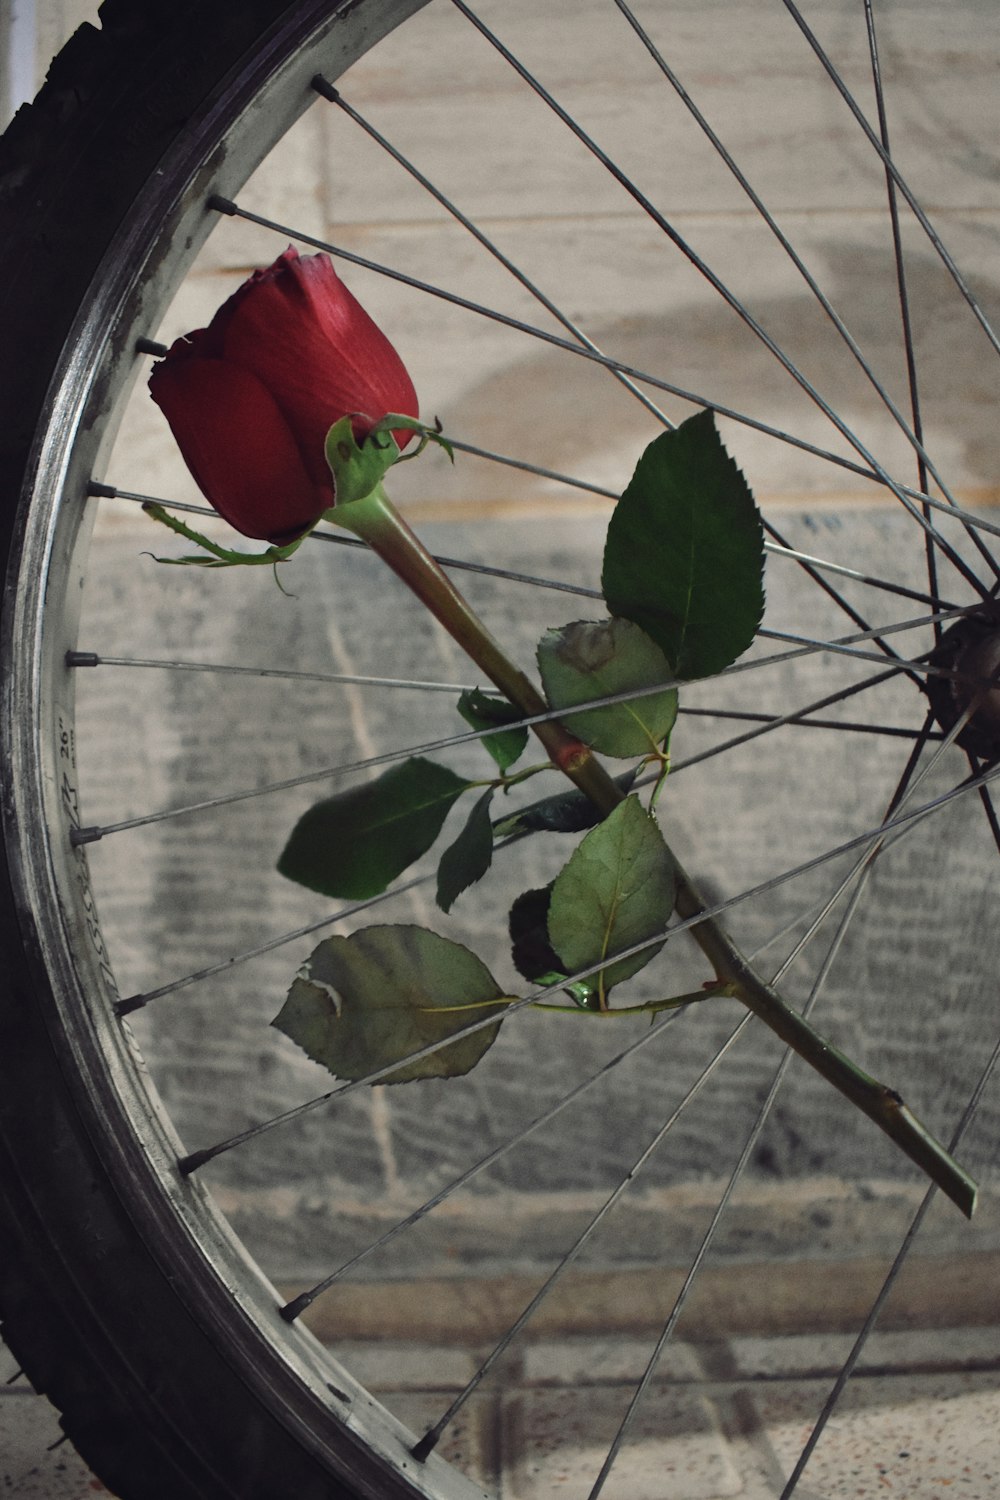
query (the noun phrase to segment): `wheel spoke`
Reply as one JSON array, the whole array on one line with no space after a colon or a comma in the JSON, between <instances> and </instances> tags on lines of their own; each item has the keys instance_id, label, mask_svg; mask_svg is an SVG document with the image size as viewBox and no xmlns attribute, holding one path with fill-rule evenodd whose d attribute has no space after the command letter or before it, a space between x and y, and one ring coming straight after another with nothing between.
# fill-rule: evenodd
<instances>
[{"instance_id":1,"label":"wheel spoke","mask_svg":"<svg viewBox=\"0 0 1000 1500\"><path fill-rule=\"evenodd\" d=\"M913 413L912 429L819 284L653 42L625 0L613 0L695 119L798 271L916 453L921 491L927 491L929 472L950 504L957 504L938 470L932 463L923 446L907 302L899 241L894 186L891 176L887 177L894 220L898 270ZM597 345L465 214L325 79L315 78L312 87L354 121L492 255L581 344L597 355L603 354ZM609 371L638 398L665 427L672 428L675 424L650 400L631 377L612 365ZM931 590L936 593L937 583L931 537L929 533L924 537L929 561ZM885 112L874 44L873 21L870 17L874 69L881 113ZM983 556L999 578L1000 570L975 531L971 532Z\"/></svg>"},{"instance_id":2,"label":"wheel spoke","mask_svg":"<svg viewBox=\"0 0 1000 1500\"><path fill-rule=\"evenodd\" d=\"M335 912L307 925L279 935L256 947L243 951L149 990L125 998L115 1003L118 1013L126 1016L156 1000L266 954L337 923L369 911L387 901L418 888L433 878L430 873L394 885L386 892ZM759 728L725 741L674 765L670 774L675 777L683 770L786 725L808 723L804 716L869 689L878 687L899 673L895 668L855 684L849 685L795 712L780 716L769 716ZM830 721L816 727L888 734L923 740L934 737L923 731L888 728L863 724L848 725ZM681 709L689 714L728 718L754 718L759 716L707 709ZM517 835L498 848L525 836Z\"/></svg>"},{"instance_id":3,"label":"wheel spoke","mask_svg":"<svg viewBox=\"0 0 1000 1500\"><path fill-rule=\"evenodd\" d=\"M470 219L405 156L393 145L325 79L318 77L313 80L313 87L329 102L337 105L412 177L524 287L582 346L599 355L603 352L549 296L545 293ZM640 388L631 377L610 365L609 372L665 426L669 428L674 424Z\"/></svg>"},{"instance_id":4,"label":"wheel spoke","mask_svg":"<svg viewBox=\"0 0 1000 1500\"><path fill-rule=\"evenodd\" d=\"M245 788L178 806L138 815L101 826L72 827L69 840L76 847L97 842L108 836L187 816L209 812L218 808L286 791L325 780L336 779L397 763L411 756L449 748L481 740L496 730L473 730L459 734L447 736L422 744L320 769L252 788ZM521 723L529 724L553 717L547 713Z\"/></svg>"},{"instance_id":5,"label":"wheel spoke","mask_svg":"<svg viewBox=\"0 0 1000 1500\"><path fill-rule=\"evenodd\" d=\"M809 708L786 715L778 715L751 711L710 708L693 708L681 706L678 710L680 716L755 722L765 726L767 730L779 728L783 726L821 729L846 734L865 734L913 740L921 737L921 732L911 727L868 723L859 721L815 718ZM672 763L671 770L673 775L690 761ZM709 754L713 755L731 747L728 741L725 746L713 747ZM940 731L928 737L933 741L943 737ZM835 701L841 701L846 694L837 694Z\"/></svg>"},{"instance_id":6,"label":"wheel spoke","mask_svg":"<svg viewBox=\"0 0 1000 1500\"><path fill-rule=\"evenodd\" d=\"M854 1370L887 1300L904 1266L938 1190L935 1184L931 1184L909 1225L887 1275L876 1297L794 1468L781 1493L780 1500L790 1500ZM979 1077L961 1118L949 1142L949 1153L956 1153L975 1118L984 1093L1000 1062L1000 1037Z\"/></svg>"},{"instance_id":7,"label":"wheel spoke","mask_svg":"<svg viewBox=\"0 0 1000 1500\"><path fill-rule=\"evenodd\" d=\"M321 1295L375 1252L383 1248L403 1232L412 1227L440 1204L553 1120L623 1062L661 1036L668 1025L679 1018L683 1011L679 1009L660 1016L656 1025L609 1059L597 1070L583 1079L528 1124L510 1136L376 1239L370 1243L309 1290L299 1295L281 1310L288 1322L296 1319Z\"/></svg>"},{"instance_id":8,"label":"wheel spoke","mask_svg":"<svg viewBox=\"0 0 1000 1500\"><path fill-rule=\"evenodd\" d=\"M664 1351L702 1267L733 1194L750 1160L772 1111L793 1055L791 1049L786 1048L775 1072L768 1092L746 1138L738 1160L719 1199L708 1226L670 1313L633 1395L588 1499L597 1500L632 1425ZM884 845L877 837L864 851L777 972L772 982L775 986L818 931L827 914L852 881L861 876L826 951L801 1012L806 1018L810 1016L822 992L858 907L866 878ZM890 802L884 823L904 801L919 779L913 775L922 747L920 742L911 752ZM936 753L921 775L926 774L937 757ZM924 732L931 726L929 717Z\"/></svg>"},{"instance_id":9,"label":"wheel spoke","mask_svg":"<svg viewBox=\"0 0 1000 1500\"><path fill-rule=\"evenodd\" d=\"M874 838L891 836L893 844L924 820L966 794L988 784L1000 774L1000 764L967 779L908 812L895 814L892 818L767 879L737 895L706 906L695 915L667 926L656 936L622 950L615 958L622 961L654 947L710 918L716 917L744 902L755 900L785 884L869 844ZM200 1149L183 1158L178 1167L185 1175L197 1170L219 1156L283 1124L289 1123L317 1108L381 1080L404 1065L414 1063L455 1042L495 1024L495 1018L488 1017L472 1023L443 1042L431 1044L374 1072L317 1096L210 1147ZM546 988L533 992L509 1005L505 1017L558 994L566 984L586 979L602 967L600 962Z\"/></svg>"},{"instance_id":10,"label":"wheel spoke","mask_svg":"<svg viewBox=\"0 0 1000 1500\"><path fill-rule=\"evenodd\" d=\"M806 573L823 592L833 599L840 609L862 629L868 629L868 623L864 616L847 602L841 593L832 586L814 567L808 558L799 558L800 563ZM770 520L765 519L763 524L766 531L778 545L787 546L784 537ZM888 655L898 659L898 654L882 640L878 639L879 647ZM936 641L940 638L940 621L934 620L933 625ZM933 556L929 536L925 533L924 541ZM939 604L935 603L935 607L940 608Z\"/></svg>"},{"instance_id":11,"label":"wheel spoke","mask_svg":"<svg viewBox=\"0 0 1000 1500\"><path fill-rule=\"evenodd\" d=\"M902 195L977 321L996 352L1000 355L1000 340L967 282L926 214L875 133L856 101L814 33L805 21L794 0L783 0L784 5L867 137L897 189Z\"/></svg>"},{"instance_id":12,"label":"wheel spoke","mask_svg":"<svg viewBox=\"0 0 1000 1500\"><path fill-rule=\"evenodd\" d=\"M620 360L599 353L584 345L571 343L557 335L361 255L321 238L257 213L216 195L209 199L207 206L221 213L246 220L388 278L582 358L624 374L800 448L825 456L826 452L708 398L697 395ZM912 502L910 488L894 479L801 376L797 377L817 404L866 463L856 471L875 478L898 498L906 510L970 586L983 599L989 591L963 558ZM767 347L777 352L780 364L791 365L761 328L760 336ZM939 500L934 507L957 518L959 508ZM994 529L991 523L979 523L987 529Z\"/></svg>"},{"instance_id":13,"label":"wheel spoke","mask_svg":"<svg viewBox=\"0 0 1000 1500\"><path fill-rule=\"evenodd\" d=\"M76 847L100 841L107 836L293 789L328 779L336 779L399 762L407 758L483 740L496 729L467 731L344 764L324 768L252 788L244 788L180 806L147 813L103 825L78 826L71 828L70 841ZM925 626L939 619L962 617L971 610L942 612L857 633L838 640L816 640L785 632L759 631L766 638L799 642L795 650L738 662L717 675L716 679L824 652L870 661L880 661L884 658L853 643ZM670 679L654 686L595 698L588 706L597 709L640 699L681 685L681 679ZM959 675L947 668L900 658L895 665L921 673L949 677ZM508 727L531 727L565 715L565 710L551 710L518 720Z\"/></svg>"},{"instance_id":14,"label":"wheel spoke","mask_svg":"<svg viewBox=\"0 0 1000 1500\"><path fill-rule=\"evenodd\" d=\"M149 990L123 999L115 1003L118 1014L126 1015L144 1007L153 1001L240 965L340 922L369 911L387 901L418 888L433 878L430 873L394 885L384 893L344 908L307 925L279 935L256 947L243 951ZM673 765L671 775L676 777L681 771L781 727L810 722L803 717L872 688L876 688L900 674L894 668L841 689L795 712L780 716L768 716L759 728L718 744L699 754ZM815 726L836 730L881 733L923 740L935 737L928 734L926 725L922 731L861 724L848 726L835 720ZM711 709L680 709L682 713L727 718L758 718L763 716ZM520 834L496 847L501 848L524 837Z\"/></svg>"},{"instance_id":15,"label":"wheel spoke","mask_svg":"<svg viewBox=\"0 0 1000 1500\"><path fill-rule=\"evenodd\" d=\"M683 770L750 742L781 728L806 722L806 716L867 690L879 687L900 674L902 669L894 667L885 672L863 679L860 683L851 684L805 706L782 715L766 716L765 721L756 728L725 740L672 764L670 776L676 776ZM882 726L868 726L879 732L885 732ZM737 717L758 717L748 713ZM909 736L912 731L902 730L902 734ZM699 710L686 710L693 713Z\"/></svg>"},{"instance_id":16,"label":"wheel spoke","mask_svg":"<svg viewBox=\"0 0 1000 1500\"><path fill-rule=\"evenodd\" d=\"M852 636L838 640L825 641L793 632L778 631L762 627L757 632L759 638L777 641L786 641L800 644L816 649L852 654L850 647L854 642L865 640L881 643L881 637L895 632L927 627L942 621L957 619L978 612L977 605L941 611L884 626L868 627ZM897 658L897 665L910 665Z\"/></svg>"},{"instance_id":17,"label":"wheel spoke","mask_svg":"<svg viewBox=\"0 0 1000 1500\"><path fill-rule=\"evenodd\" d=\"M764 529L774 540L764 542L765 552L778 559L795 561L804 567L841 576L877 590L924 603L936 609L957 607L938 597L830 560L803 552L790 546L772 522L765 518ZM593 599L602 598L599 590L550 578L544 578L463 558L433 553L434 560L445 567ZM463 443L449 436L448 441L457 449L558 482L571 488L601 496L615 502L620 498L618 491ZM143 505L154 504L170 510L210 518L218 517L211 508L167 498L95 484L91 491ZM317 529L308 535L308 542L326 543L368 552L368 545L356 538L331 531ZM1000 533L1000 528L981 520L979 528ZM917 491L910 491L910 498L917 500L927 500ZM972 525L978 524L965 513L958 513ZM827 590L838 603L842 602L840 594ZM852 616L860 624L860 617Z\"/></svg>"},{"instance_id":18,"label":"wheel spoke","mask_svg":"<svg viewBox=\"0 0 1000 1500\"><path fill-rule=\"evenodd\" d=\"M642 210L705 279L759 341L763 344L799 387L849 444L882 478L912 516L973 588L985 597L985 588L961 557L910 502L902 489L789 356L766 331L745 305L668 220L571 115L468 6L465 0L452 0L452 4L466 17L546 105L572 132L580 142L620 184Z\"/></svg>"},{"instance_id":19,"label":"wheel spoke","mask_svg":"<svg viewBox=\"0 0 1000 1500\"><path fill-rule=\"evenodd\" d=\"M683 399L752 428L787 445L806 451L817 458L883 486L887 483L872 470L801 440L783 431L755 421L746 415L703 397L677 390ZM569 486L617 500L617 492L500 454L462 443L449 434L445 434L452 445L502 465L517 468L565 483ZM940 514L986 534L1000 536L1000 525L970 511L951 505L913 487L900 485L903 494L916 504L934 509ZM93 497L118 498L144 504L152 502L183 513L215 517L218 513L207 507L163 498L117 487L98 481L91 481L87 493ZM317 531L311 534L310 540L326 540L358 545L356 539L342 538L332 533ZM282 233L313 244L307 235L285 227ZM525 325L524 332L549 338L544 332ZM369 268L391 274L387 268L369 262ZM581 353L579 347L566 343L566 350L574 354ZM634 371L637 376L654 384L653 377ZM321 247L338 254L337 248L324 243ZM609 360L618 369L630 368ZM270 227L282 228L268 221Z\"/></svg>"},{"instance_id":20,"label":"wheel spoke","mask_svg":"<svg viewBox=\"0 0 1000 1500\"><path fill-rule=\"evenodd\" d=\"M986 786L980 786L980 798L994 842L1000 854L1000 819L997 814L990 788ZM968 758L972 775L979 775L983 768L978 758L970 754Z\"/></svg>"},{"instance_id":21,"label":"wheel spoke","mask_svg":"<svg viewBox=\"0 0 1000 1500\"><path fill-rule=\"evenodd\" d=\"M912 428L865 356L861 348L801 257L692 98L625 0L612 0L662 73L711 143L715 152L724 163L786 254L899 428L916 452L920 473L920 488L927 489L927 476L929 472L947 498L952 499L946 485L925 450L917 416ZM875 68L881 102L880 78ZM992 557L986 554L988 562L994 566Z\"/></svg>"},{"instance_id":22,"label":"wheel spoke","mask_svg":"<svg viewBox=\"0 0 1000 1500\"><path fill-rule=\"evenodd\" d=\"M375 896L339 909L330 914L293 930L284 932L250 949L244 950L153 988L116 1001L114 1009L119 1016L126 1016L144 1008L154 1001L217 975L230 972L237 967L332 926L338 922L348 920L374 909L427 883L432 877L427 874L394 884L391 889Z\"/></svg>"},{"instance_id":23,"label":"wheel spoke","mask_svg":"<svg viewBox=\"0 0 1000 1500\"><path fill-rule=\"evenodd\" d=\"M330 673L238 664L108 655L94 652L74 651L67 654L67 666L75 668L114 667L133 669L162 669L174 671L269 678L291 681L316 682L332 685L373 686L445 694L455 696L471 689L471 685L420 680L412 678L398 678L353 674Z\"/></svg>"},{"instance_id":24,"label":"wheel spoke","mask_svg":"<svg viewBox=\"0 0 1000 1500\"><path fill-rule=\"evenodd\" d=\"M876 578L859 570L802 552L789 546L771 522L765 520L765 530L775 539L764 544L766 553L777 558L788 558L809 568L833 573L863 584L879 591L888 592L926 604L934 609L953 608L957 607L938 597L882 578ZM839 596L835 596L839 604Z\"/></svg>"},{"instance_id":25,"label":"wheel spoke","mask_svg":"<svg viewBox=\"0 0 1000 1500\"><path fill-rule=\"evenodd\" d=\"M900 225L896 185L890 171L886 167L885 178L896 274L898 298L913 429L921 445L923 441L922 416L905 263ZM886 155L890 154L888 122L872 0L863 0L881 143ZM925 552L929 589L937 589L937 561L929 538L925 538ZM927 471L922 451L917 453L919 488L928 490ZM940 639L940 627L936 627L936 636Z\"/></svg>"},{"instance_id":26,"label":"wheel spoke","mask_svg":"<svg viewBox=\"0 0 1000 1500\"><path fill-rule=\"evenodd\" d=\"M448 1426L496 1363L574 1262L609 1213L647 1165L670 1131L712 1076L752 1019L749 1012L730 1033L677 1106L633 1163L518 1317L436 1424L427 1431L413 1450L415 1457L424 1460L434 1448Z\"/></svg>"}]
</instances>

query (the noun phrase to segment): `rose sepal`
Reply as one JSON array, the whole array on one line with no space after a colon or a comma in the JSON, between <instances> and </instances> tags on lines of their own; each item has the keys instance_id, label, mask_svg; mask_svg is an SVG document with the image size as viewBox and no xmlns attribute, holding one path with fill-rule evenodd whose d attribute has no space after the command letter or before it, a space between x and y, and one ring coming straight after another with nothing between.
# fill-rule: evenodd
<instances>
[{"instance_id":1,"label":"rose sepal","mask_svg":"<svg viewBox=\"0 0 1000 1500\"><path fill-rule=\"evenodd\" d=\"M453 444L443 434L439 419L435 419L435 425L431 427L417 419L400 413L388 413L373 427L369 437L373 434L388 431L408 430L418 433L420 440L417 446L411 453L401 454L401 461L408 461L419 456L429 443L434 443L446 452L451 462L455 461Z\"/></svg>"},{"instance_id":2,"label":"rose sepal","mask_svg":"<svg viewBox=\"0 0 1000 1500\"><path fill-rule=\"evenodd\" d=\"M366 420L363 414L353 413L340 418L329 430L325 440L325 456L333 478L335 505L325 512L325 519L340 524L335 511L366 497L378 488L386 473L403 455L392 433L404 429L420 434L420 442L409 458L415 457L432 441L443 447L454 461L453 448L438 430L404 414L388 413L372 426L359 444L353 425L359 419Z\"/></svg>"},{"instance_id":3,"label":"rose sepal","mask_svg":"<svg viewBox=\"0 0 1000 1500\"><path fill-rule=\"evenodd\" d=\"M336 511L363 499L377 489L388 470L400 458L400 450L389 430L373 427L359 445L353 430L353 422L360 414L347 414L329 428L325 441L325 456L333 478L336 503L324 513L327 520L337 521Z\"/></svg>"},{"instance_id":4,"label":"rose sepal","mask_svg":"<svg viewBox=\"0 0 1000 1500\"><path fill-rule=\"evenodd\" d=\"M308 532L283 545L273 544L262 553L248 553L223 547L181 521L157 502L146 502L142 508L146 514L203 549L209 556L190 555L174 558L154 556L154 560L164 564L196 566L214 568L251 565L275 565L290 558L301 544Z\"/></svg>"}]
</instances>

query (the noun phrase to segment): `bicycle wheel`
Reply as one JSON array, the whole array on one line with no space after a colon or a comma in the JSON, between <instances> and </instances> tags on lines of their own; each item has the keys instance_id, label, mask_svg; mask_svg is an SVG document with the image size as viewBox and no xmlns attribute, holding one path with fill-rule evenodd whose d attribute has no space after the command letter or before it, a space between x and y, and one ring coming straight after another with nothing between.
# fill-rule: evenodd
<instances>
[{"instance_id":1,"label":"bicycle wheel","mask_svg":"<svg viewBox=\"0 0 1000 1500\"><path fill-rule=\"evenodd\" d=\"M289 1140L297 1153L328 1149L318 1142L315 1071L282 1052L253 1044L258 1076L247 1101L224 1098L225 1073L202 1065L225 1052L234 1027L264 1030L266 998L246 1017L246 991L225 996L230 975L254 963L253 990L277 994L289 958L259 932L294 933L332 920L327 905L247 879L271 862L276 836L310 788L290 788L291 799L261 812L261 798L235 826L211 792L197 785L201 755L213 744L216 764L208 766L226 798L234 789L231 760L219 748L248 717L244 680L234 675L233 720L221 674L196 680L185 670L216 650L216 663L284 673L277 697L258 709L252 786L326 770L333 742L348 767L387 747L400 755L440 734L430 692L404 712L358 709L359 682L347 683L340 718L323 705L291 696L300 660L329 676L402 676L464 682L463 670L397 594L384 594L366 561L328 562L333 549L314 544L301 573L301 615L268 584L163 570L133 594L129 560L141 549L128 522L129 452L143 454L143 417L127 411L117 449L113 441L149 338L184 331L171 298L222 211L214 203L241 203L244 181L308 106L342 108L312 86L317 73L331 84L391 32L392 64L432 92L484 41L458 7L424 8L417 1L103 8L104 34L84 34L62 56L39 105L10 132L4 179L13 185L3 284L15 290L5 313L6 344L32 350L29 366L5 378L5 487L22 505L8 510L10 565L5 606L4 805L10 888L3 923L9 982L4 994L3 1193L1 1299L6 1337L63 1411L68 1435L101 1476L124 1496L462 1495L482 1492L436 1456L414 1457L413 1436L328 1360L220 1217L213 1194L263 1263L270 1257L282 1282L287 1236L297 1227L247 1208L263 1178L288 1179ZM796 663L760 669L773 675L767 719L837 720L835 726L788 732L823 736L842 759L868 744L861 785L849 777L819 797L829 751L799 751L768 775L752 747L733 745L724 785L713 759L728 738L713 715L758 712L755 676L731 677L724 701L697 689L689 699L709 717L685 721L685 751L676 770L697 786L680 843L695 852L708 885L729 894L782 881L740 907L749 946L771 942L791 921L805 926L860 850L878 840L885 809L917 776L907 763L915 744L928 762L960 711L939 699L929 720L924 658L955 609L986 618L996 572L977 543L990 541L978 518L920 517L925 493L940 491L915 420L868 375L808 283L806 308L786 292L771 293L768 319L746 319L729 286L748 257L741 233L721 246L728 285L711 285L741 329L742 377L710 357L713 347L731 351L701 296L673 323L667 360L658 346L666 330L642 326L642 303L628 286L649 251L642 229L590 175L592 156L561 120L514 113L510 154L502 151L481 95L463 119L527 222L568 177L605 235L589 264L590 277L611 266L629 316L599 331L646 401L559 346L524 367L505 353L506 372L470 392L468 322L482 313L456 303L430 314L402 281L382 295L383 322L408 329L407 359L421 390L432 389L449 432L505 457L511 429L524 436L537 416L539 392L565 412L540 443L525 442L527 460L543 471L541 501L573 493L562 471L585 457L589 486L619 490L639 434L656 430L658 405L676 419L704 388L704 401L729 417L742 463L763 473L764 497L837 490L837 513L854 514L843 547L826 527L836 574L809 561L770 584L769 630L806 637L847 666L828 678L798 677ZM944 1132L959 1118L961 1092L974 1086L993 1044L982 994L994 958L995 821L986 781L995 753L992 723L982 713L964 752L951 747L919 798L952 809L947 850L932 833L876 865L861 913L828 940L809 980L842 1025L859 1023L854 990L879 994L882 1022L867 1012L868 1056L887 1066L935 1041L935 1070L919 1082L923 1107ZM443 1115L455 1137L428 1169L422 1160L428 1105L422 1100L340 1105L338 1149L357 1162L318 1211L318 1262L324 1240L347 1260L361 1223L380 1220L382 1203L367 1202L351 1217L365 1172L384 1178L408 1154L421 1192L462 1170L478 1085L455 1096L432 1089L435 1132ZM757 1163L773 1170L837 1171L862 1154L866 1177L893 1177L892 1157L793 1074ZM456 479L430 463L400 480L412 512L461 530L462 501L477 493L481 503L540 505L537 477L492 479L517 473L495 459L467 460ZM414 245L409 274L419 283L441 262L403 186L388 192L369 174L361 135L337 143L349 165L337 183L339 220L394 222ZM175 664L171 687L150 706L127 676L110 689L80 681L91 658L114 658L107 631L117 613L153 621L162 649L153 654ZM604 1102L605 1127L575 1177L543 1153L533 1168L504 1169L516 1185L525 1169L543 1189L601 1187L640 1122L617 1095ZM517 572L544 572L537 555L548 552L555 581L573 587L598 553L600 520L575 511L569 532L527 541ZM392 631L331 612L321 661L306 649L309 602L330 589L331 566L354 604L391 607ZM690 1113L675 1132L683 1179L725 1174L718 1141ZM857 190L861 212L887 203L882 160L832 85L822 109L842 109L864 153ZM563 280L569 304L590 308L587 275L574 283L567 249L579 249L579 219L551 246L511 233ZM689 1088L735 1017L694 1026L675 1050L676 1091ZM771 1046L748 1051L721 1108L751 1128ZM567 1048L542 1064L558 1090L570 1087L565 1061L598 1073L621 1043L616 1036ZM254 1165L226 1176L235 1152L214 1156L216 1142L263 1115L291 1116L282 1127L256 1131ZM500 615L523 651L551 618L549 598ZM177 726L203 723L195 758L176 757L191 795L175 799L164 739L194 732ZM822 245L850 305L865 273L849 269L859 250L851 238ZM830 420L802 371L825 324L814 387L838 391L832 437L820 437ZM488 1096L491 1128L505 1118L516 1135L525 1095L501 1089ZM856 497L894 489L906 531L880 511L872 524ZM774 264L756 240L749 297L768 298ZM950 391L927 384L924 400L942 407L936 432L958 428ZM521 325L535 299L524 284L496 305ZM121 759L109 765L97 726L119 714ZM919 645L892 656L890 629L916 616ZM216 983L221 1004L184 1008L169 997ZM899 1033L893 1001L923 987L924 1005ZM500 1059L520 1067L540 1047L527 1029ZM859 690L879 655L889 682L874 702ZM592 128L626 152L598 92ZM125 630L123 673L143 671L137 632ZM777 806L801 810L801 823L786 819L776 849L767 821ZM283 611L284 659L265 651L277 604ZM562 82L574 100L586 99L572 47ZM347 1295L331 1316L342 1331L364 1326ZM994 450L960 467L963 501ZM967 279L953 295L975 328L979 304ZM257 223L262 263L286 229ZM893 279L902 260L885 241L873 261ZM926 296L939 297L939 274L918 256ZM697 177L699 206L725 191L710 177ZM636 181L650 171L649 147L627 160ZM947 978L951 1019L932 1004L935 986ZM535 884L551 876L546 855L527 857ZM602 27L623 22L610 14L597 24L592 53L606 58ZM905 605L888 619L870 601L894 595ZM195 1172L185 1152L207 1146L214 1161ZM496 943L484 917L470 919L477 941ZM902 1216L910 1187L890 1195L890 1216ZM920 882L931 858L945 867L932 887ZM909 932L885 961L885 931ZM489 556L491 536L465 536L472 550ZM654 1091L661 1067L650 1063L638 1080ZM677 1181L674 1166L651 1180L661 1190ZM202 1072L205 1090L197 1100L185 1080ZM215 904L227 886L239 898L216 914ZM835 861L785 874L839 848ZM580 436L614 427L611 445ZM152 787L176 817L146 815L158 805ZM759 387L757 403L744 408L742 386ZM611 232L625 225L624 249L613 253ZM745 839L733 872L733 826ZM531 8L518 18L529 51ZM536 170L528 176L514 166L519 150ZM817 578L836 578L835 597L817 587ZM458 296L466 251L455 249ZM988 1164L989 1121L977 1151ZM796 46L805 46L793 18L785 17ZM680 347L691 379L676 377ZM977 228L955 230L973 249ZM316 1187L292 1195L299 1211ZM900 336L900 348L912 352L916 338Z\"/></svg>"}]
</instances>

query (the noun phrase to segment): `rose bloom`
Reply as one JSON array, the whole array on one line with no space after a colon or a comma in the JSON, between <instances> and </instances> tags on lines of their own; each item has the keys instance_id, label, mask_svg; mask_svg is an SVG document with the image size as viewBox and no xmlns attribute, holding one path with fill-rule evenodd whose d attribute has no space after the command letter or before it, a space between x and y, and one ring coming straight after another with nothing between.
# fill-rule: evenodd
<instances>
[{"instance_id":1,"label":"rose bloom","mask_svg":"<svg viewBox=\"0 0 1000 1500\"><path fill-rule=\"evenodd\" d=\"M283 543L303 534L335 501L333 482L324 454L325 435L334 423L349 414L358 442L387 412L418 416L418 402L412 382L396 350L339 278L327 254L302 257L290 246L270 267L255 272L218 310L208 326L178 339L151 371L149 392L166 417L187 465L208 502L235 528L246 536ZM400 448L413 437L412 431L393 433Z\"/></svg>"}]
</instances>

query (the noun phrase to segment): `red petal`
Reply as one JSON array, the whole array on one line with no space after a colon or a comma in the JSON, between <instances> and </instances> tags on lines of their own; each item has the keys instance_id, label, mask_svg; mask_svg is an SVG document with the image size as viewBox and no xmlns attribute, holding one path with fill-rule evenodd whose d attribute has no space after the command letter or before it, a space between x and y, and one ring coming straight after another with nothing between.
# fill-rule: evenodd
<instances>
[{"instance_id":1,"label":"red petal","mask_svg":"<svg viewBox=\"0 0 1000 1500\"><path fill-rule=\"evenodd\" d=\"M419 406L411 379L391 343L340 280L327 255L300 257L287 251L273 266L250 282L227 304L223 340L226 360L252 372L271 391L296 437L303 460L316 482L324 482L327 472L323 449L328 428L345 413L366 412L376 421L389 410L417 416ZM396 435L401 447L412 438L412 434L402 430Z\"/></svg>"},{"instance_id":2,"label":"red petal","mask_svg":"<svg viewBox=\"0 0 1000 1500\"><path fill-rule=\"evenodd\" d=\"M253 287L279 277L288 265L299 260L298 252L290 245L269 267L255 270L216 311L207 328L194 330L176 340L170 347L169 354L170 359L187 357L210 358L222 358L224 334L236 308Z\"/></svg>"},{"instance_id":3,"label":"red petal","mask_svg":"<svg viewBox=\"0 0 1000 1500\"><path fill-rule=\"evenodd\" d=\"M223 352L223 341L225 332L237 307L254 287L280 277L286 268L299 260L299 254L290 244L287 249L268 267L255 270L216 311L207 330L202 331L205 336L203 352L207 355L221 357ZM188 338L196 338L198 334L191 334Z\"/></svg>"},{"instance_id":4,"label":"red petal","mask_svg":"<svg viewBox=\"0 0 1000 1500\"><path fill-rule=\"evenodd\" d=\"M165 415L187 465L208 501L231 525L250 538L289 540L309 527L334 500L329 474L325 486L318 486L306 471L294 437L270 393L253 374L220 360L169 356L153 367L149 383L151 394Z\"/></svg>"}]
</instances>

